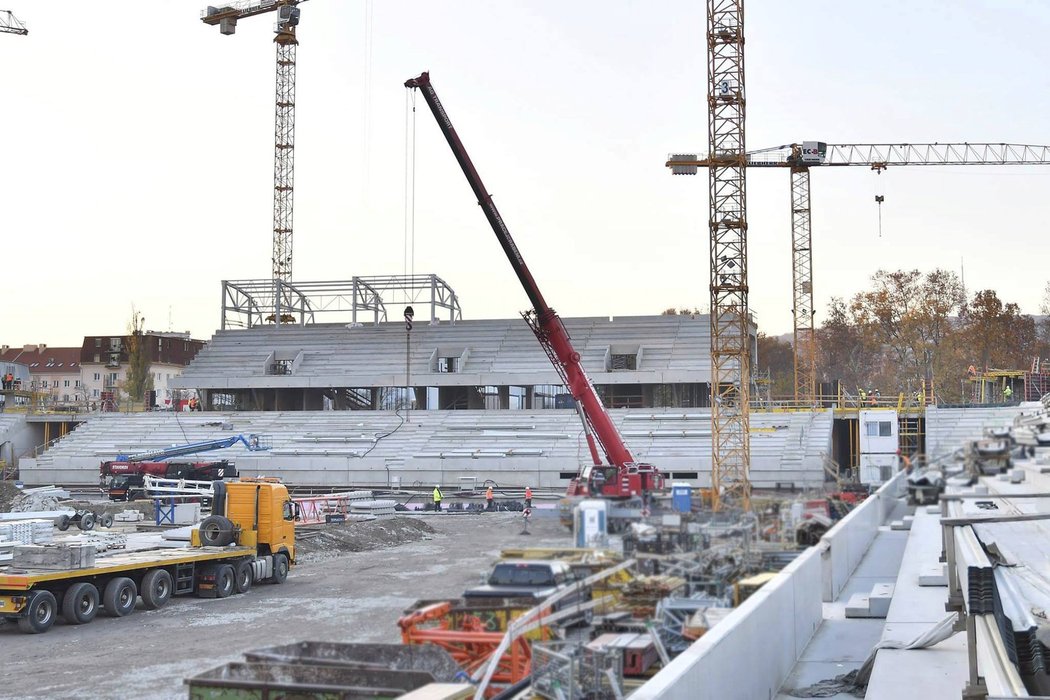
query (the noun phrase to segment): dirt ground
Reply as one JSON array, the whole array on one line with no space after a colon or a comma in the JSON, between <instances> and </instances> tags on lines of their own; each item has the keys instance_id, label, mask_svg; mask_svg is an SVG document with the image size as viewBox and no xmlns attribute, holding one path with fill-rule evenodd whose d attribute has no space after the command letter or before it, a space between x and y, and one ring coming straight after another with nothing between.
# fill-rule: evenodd
<instances>
[{"instance_id":1,"label":"dirt ground","mask_svg":"<svg viewBox=\"0 0 1050 700\"><path fill-rule=\"evenodd\" d=\"M22 635L14 624L0 625L0 654L6 667L0 698L186 698L188 692L182 680L230 661L242 660L243 651L300 641L399 642L396 619L415 600L458 596L464 589L479 582L503 547L540 546L572 546L569 534L559 523L555 512L535 511L527 535L523 535L520 513L431 514L371 522L370 534L353 535L353 523L330 533L351 543L348 548L377 546L367 551L346 551L342 545L309 543L310 550L283 585L260 584L247 594L224 599L176 598L161 610L147 611L141 608L122 620L101 615L86 626L65 625L61 620L44 635Z\"/></svg>"}]
</instances>

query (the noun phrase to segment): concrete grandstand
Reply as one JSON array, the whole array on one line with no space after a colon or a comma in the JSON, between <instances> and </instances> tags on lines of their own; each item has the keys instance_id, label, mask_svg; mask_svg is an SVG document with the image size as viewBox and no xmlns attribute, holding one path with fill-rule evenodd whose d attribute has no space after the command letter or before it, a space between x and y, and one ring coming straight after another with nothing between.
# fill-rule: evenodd
<instances>
[{"instance_id":1,"label":"concrete grandstand","mask_svg":"<svg viewBox=\"0 0 1050 700\"><path fill-rule=\"evenodd\" d=\"M36 459L22 458L19 471L26 484L97 484L99 463L123 453L251 433L268 436L272 450L251 453L239 446L200 456L231 459L242 474L278 476L295 486L345 487L351 485L388 486L439 483L455 486L463 476L494 480L507 486L564 487L588 455L577 414L571 409L529 411L439 410L413 412L410 424L394 411L322 411L101 414L85 422ZM832 411L754 414L752 418L752 480L756 487L818 487L824 482L823 456L831 451ZM707 412L666 409L612 410L613 418L637 458L657 465L676 481L709 486L711 455L710 418Z\"/></svg>"}]
</instances>

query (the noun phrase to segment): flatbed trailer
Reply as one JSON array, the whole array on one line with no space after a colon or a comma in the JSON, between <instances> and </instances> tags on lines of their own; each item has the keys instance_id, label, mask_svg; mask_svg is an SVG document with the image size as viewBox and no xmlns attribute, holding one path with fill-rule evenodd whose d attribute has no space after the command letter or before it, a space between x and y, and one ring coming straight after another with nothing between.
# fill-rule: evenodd
<instances>
[{"instance_id":1,"label":"flatbed trailer","mask_svg":"<svg viewBox=\"0 0 1050 700\"><path fill-rule=\"evenodd\" d=\"M0 619L15 620L24 633L48 632L60 614L68 624L84 624L94 619L100 609L117 618L133 613L139 596L147 610L163 607L173 595L194 594L200 597L223 597L248 591L255 582L284 583L294 559L294 507L284 486L272 480L241 480L217 488L216 501L225 504L229 516L210 516L192 534L189 547L167 547L110 554L95 562L93 549L88 560L61 562L67 551L72 559L87 548L50 548L47 553L54 559L38 567L9 565L0 568Z\"/></svg>"}]
</instances>

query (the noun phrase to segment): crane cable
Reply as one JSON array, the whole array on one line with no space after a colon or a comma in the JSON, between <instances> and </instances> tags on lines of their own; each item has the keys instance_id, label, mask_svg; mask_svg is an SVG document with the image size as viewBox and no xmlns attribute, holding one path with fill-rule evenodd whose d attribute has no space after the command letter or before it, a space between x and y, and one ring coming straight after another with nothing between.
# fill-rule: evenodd
<instances>
[{"instance_id":1,"label":"crane cable","mask_svg":"<svg viewBox=\"0 0 1050 700\"><path fill-rule=\"evenodd\" d=\"M416 90L406 87L405 144L404 210L404 236L403 273L406 278L410 273L414 276L415 234L415 200L416 178ZM406 285L404 292L405 302L416 301L408 298L408 290L410 285Z\"/></svg>"}]
</instances>

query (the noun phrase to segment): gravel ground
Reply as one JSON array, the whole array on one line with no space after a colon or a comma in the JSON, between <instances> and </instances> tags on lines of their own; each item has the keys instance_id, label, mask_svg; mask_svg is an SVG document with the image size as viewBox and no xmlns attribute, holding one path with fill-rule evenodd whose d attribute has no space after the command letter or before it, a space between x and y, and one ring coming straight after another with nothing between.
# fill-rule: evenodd
<instances>
[{"instance_id":1,"label":"gravel ground","mask_svg":"<svg viewBox=\"0 0 1050 700\"><path fill-rule=\"evenodd\" d=\"M14 624L0 625L0 655L6 668L0 698L136 698L163 699L188 697L182 679L237 659L246 650L301 641L400 642L397 616L416 600L458 596L465 588L476 584L504 546L572 546L569 534L558 522L555 511L535 511L527 536L522 534L521 515L516 513L432 514L368 523L388 530L365 538L379 549L342 553L331 546L305 556L282 586L261 584L246 594L224 599L177 598L157 612L140 609L124 620L100 616L86 626L67 626L60 621L45 635L22 635ZM336 531L346 536L356 526L347 524ZM386 538L394 530L402 532L402 538ZM414 526L399 522L418 519Z\"/></svg>"}]
</instances>

